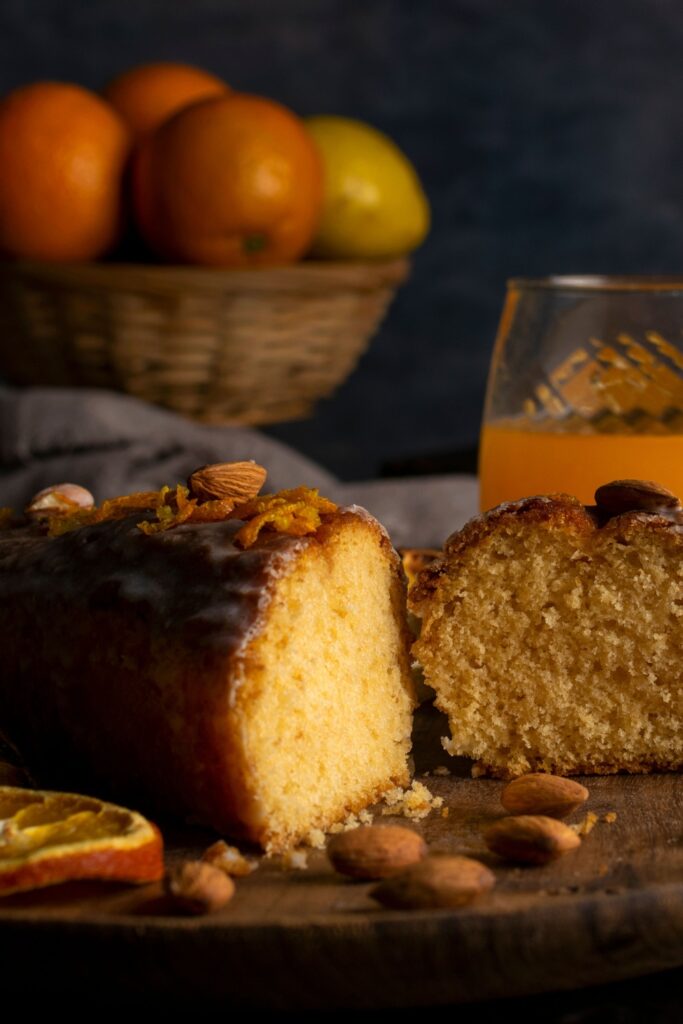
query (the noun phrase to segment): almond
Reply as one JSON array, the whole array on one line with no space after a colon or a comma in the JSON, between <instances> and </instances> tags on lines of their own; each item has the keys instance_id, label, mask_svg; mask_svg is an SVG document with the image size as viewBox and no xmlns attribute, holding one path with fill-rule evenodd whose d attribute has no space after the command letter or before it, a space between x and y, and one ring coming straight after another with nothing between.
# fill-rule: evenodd
<instances>
[{"instance_id":1,"label":"almond","mask_svg":"<svg viewBox=\"0 0 683 1024\"><path fill-rule=\"evenodd\" d=\"M329 842L327 850L329 858L336 871L353 878L368 880L388 877L419 861L426 856L427 846L422 837L410 829L397 826L362 826L346 832L338 833Z\"/></svg>"},{"instance_id":2,"label":"almond","mask_svg":"<svg viewBox=\"0 0 683 1024\"><path fill-rule=\"evenodd\" d=\"M432 856L383 881L371 891L370 896L385 906L392 908L419 909L460 907L470 903L492 889L495 883L495 876L485 865L473 859L460 856Z\"/></svg>"},{"instance_id":3,"label":"almond","mask_svg":"<svg viewBox=\"0 0 683 1024\"><path fill-rule=\"evenodd\" d=\"M641 480L616 480L601 486L595 491L595 500L599 509L611 516L616 516L629 511L638 511L655 512L659 509L666 508L676 508L679 504L678 498L669 490L656 482Z\"/></svg>"},{"instance_id":4,"label":"almond","mask_svg":"<svg viewBox=\"0 0 683 1024\"><path fill-rule=\"evenodd\" d=\"M543 815L558 819L565 818L584 803L589 795L588 790L578 782L558 776L542 773L530 773L515 779L505 786L501 795L502 806L512 814L531 815Z\"/></svg>"},{"instance_id":5,"label":"almond","mask_svg":"<svg viewBox=\"0 0 683 1024\"><path fill-rule=\"evenodd\" d=\"M33 517L40 517L63 511L74 511L79 508L85 509L94 507L94 497L88 490L78 485L70 483L60 483L43 489L33 496L25 510L26 514Z\"/></svg>"},{"instance_id":6,"label":"almond","mask_svg":"<svg viewBox=\"0 0 683 1024\"><path fill-rule=\"evenodd\" d=\"M537 865L542 865L556 859L580 845L581 840L573 829L554 818L538 815L522 815L503 818L497 822L484 833L484 839L490 850L506 860Z\"/></svg>"},{"instance_id":7,"label":"almond","mask_svg":"<svg viewBox=\"0 0 683 1024\"><path fill-rule=\"evenodd\" d=\"M268 473L263 467L252 461L211 464L199 468L189 476L188 485L191 494L201 502L212 500L232 500L237 504L251 500L260 492Z\"/></svg>"},{"instance_id":8,"label":"almond","mask_svg":"<svg viewBox=\"0 0 683 1024\"><path fill-rule=\"evenodd\" d=\"M165 880L165 887L175 909L181 913L196 915L212 913L228 903L234 894L235 886L231 878L218 868L205 862L185 860L173 866L169 871Z\"/></svg>"}]
</instances>

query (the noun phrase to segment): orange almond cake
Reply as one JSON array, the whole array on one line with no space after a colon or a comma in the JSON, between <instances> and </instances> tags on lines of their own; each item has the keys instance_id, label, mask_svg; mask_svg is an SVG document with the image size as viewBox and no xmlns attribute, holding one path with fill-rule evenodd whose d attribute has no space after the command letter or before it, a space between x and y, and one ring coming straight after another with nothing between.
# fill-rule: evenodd
<instances>
[{"instance_id":1,"label":"orange almond cake","mask_svg":"<svg viewBox=\"0 0 683 1024\"><path fill-rule=\"evenodd\" d=\"M154 811L168 812L259 843L271 851L283 850L372 803L393 787L407 785L413 702L404 609L405 589L399 559L381 525L360 507L340 508L303 489L257 500L224 516L210 514L220 503L188 501L186 489L179 488L135 511L133 499L26 521L6 517L0 533L0 604L5 638L0 696L0 723L42 781L132 796Z\"/></svg>"},{"instance_id":2,"label":"orange almond cake","mask_svg":"<svg viewBox=\"0 0 683 1024\"><path fill-rule=\"evenodd\" d=\"M451 737L443 742L449 753L475 759L474 773L508 777L535 770L562 774L681 770L683 758L683 514L674 496L657 485L639 481L616 481L597 490L597 506L586 507L566 493L535 497L502 505L474 519L447 540L442 557L424 569L411 593L410 608L421 620L421 633L413 648L440 709L448 715Z\"/></svg>"}]
</instances>

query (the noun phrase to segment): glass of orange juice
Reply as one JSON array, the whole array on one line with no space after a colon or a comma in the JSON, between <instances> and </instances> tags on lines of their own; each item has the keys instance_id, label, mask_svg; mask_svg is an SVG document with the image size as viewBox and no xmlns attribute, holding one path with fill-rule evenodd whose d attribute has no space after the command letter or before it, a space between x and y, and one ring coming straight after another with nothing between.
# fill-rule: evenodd
<instances>
[{"instance_id":1,"label":"glass of orange juice","mask_svg":"<svg viewBox=\"0 0 683 1024\"><path fill-rule=\"evenodd\" d=\"M554 277L510 281L496 342L489 379L481 437L479 471L482 509L524 496L562 491L576 495L583 503L592 504L597 486L614 479L649 479L661 483L683 498L683 278L609 277Z\"/></svg>"}]
</instances>

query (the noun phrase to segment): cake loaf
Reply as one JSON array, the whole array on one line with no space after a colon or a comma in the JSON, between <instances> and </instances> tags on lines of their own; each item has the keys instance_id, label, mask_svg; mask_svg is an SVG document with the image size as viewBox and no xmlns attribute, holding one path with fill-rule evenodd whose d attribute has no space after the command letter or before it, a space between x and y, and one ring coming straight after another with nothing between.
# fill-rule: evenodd
<instances>
[{"instance_id":1,"label":"cake loaf","mask_svg":"<svg viewBox=\"0 0 683 1024\"><path fill-rule=\"evenodd\" d=\"M500 506L474 519L447 540L442 557L423 570L409 602L421 622L421 634L413 649L428 683L436 690L438 706L448 715L451 735L443 744L450 753L475 759L474 773L508 777L536 770L563 774L681 770L683 764L683 514L674 495L658 485L641 481L616 481L597 490L595 506L588 507L566 494L535 497Z\"/></svg>"},{"instance_id":2,"label":"cake loaf","mask_svg":"<svg viewBox=\"0 0 683 1024\"><path fill-rule=\"evenodd\" d=\"M124 795L151 810L170 813L258 843L272 851L283 850L380 798L389 787L407 784L413 701L404 610L404 583L399 561L381 525L359 507L337 508L330 503L294 536L268 511L245 547L241 520L177 522L162 530L159 513L132 513L81 524L77 512L67 531L46 536L44 521L0 530L0 607L3 626L0 727L18 747L36 776L52 786Z\"/></svg>"}]
</instances>

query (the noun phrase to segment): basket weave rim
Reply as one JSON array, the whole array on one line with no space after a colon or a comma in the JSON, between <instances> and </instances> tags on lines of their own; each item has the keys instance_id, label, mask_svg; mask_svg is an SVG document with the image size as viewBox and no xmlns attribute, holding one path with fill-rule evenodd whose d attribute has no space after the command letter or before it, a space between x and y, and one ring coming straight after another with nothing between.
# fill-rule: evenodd
<instances>
[{"instance_id":1,"label":"basket weave rim","mask_svg":"<svg viewBox=\"0 0 683 1024\"><path fill-rule=\"evenodd\" d=\"M377 261L305 261L287 266L250 269L240 269L130 263L99 263L65 264L28 260L0 261L0 281L34 280L72 288L83 287L104 287L122 291L137 287L170 290L186 289L241 293L248 292L322 292L346 288L370 292L383 285L398 285L408 277L410 263L406 257Z\"/></svg>"}]
</instances>

